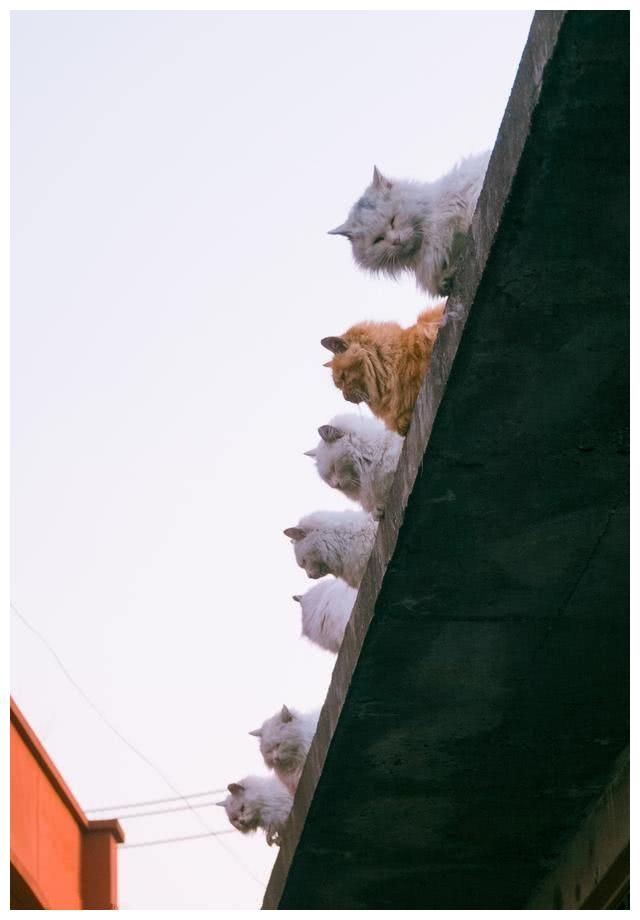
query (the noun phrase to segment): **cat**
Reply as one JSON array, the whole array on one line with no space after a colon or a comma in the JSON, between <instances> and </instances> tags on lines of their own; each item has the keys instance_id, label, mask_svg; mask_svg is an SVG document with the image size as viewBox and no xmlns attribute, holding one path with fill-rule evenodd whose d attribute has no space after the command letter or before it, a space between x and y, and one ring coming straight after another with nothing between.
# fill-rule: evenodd
<instances>
[{"instance_id":1,"label":"cat","mask_svg":"<svg viewBox=\"0 0 640 920\"><path fill-rule=\"evenodd\" d=\"M284 532L292 540L298 565L304 568L309 578L317 579L329 574L341 578L354 588L358 587L363 576L375 539L377 524L368 513L358 511L319 511L302 518L296 527L287 528Z\"/></svg>"},{"instance_id":2,"label":"cat","mask_svg":"<svg viewBox=\"0 0 640 920\"><path fill-rule=\"evenodd\" d=\"M442 323L445 301L423 311L414 325L405 329L396 323L364 321L353 326L340 337L328 337L321 340L321 344L333 353L334 357L324 365L331 368L334 382L347 401L354 403L366 402L373 414L381 419L389 429L403 436L407 434L415 402L429 363L439 328Z\"/></svg>"},{"instance_id":3,"label":"cat","mask_svg":"<svg viewBox=\"0 0 640 920\"><path fill-rule=\"evenodd\" d=\"M283 705L281 710L263 723L261 727L250 732L250 734L260 739L260 750L267 767L274 770L277 777L287 788L292 795L295 793L305 760L315 732L319 716L319 711L303 713Z\"/></svg>"},{"instance_id":4,"label":"cat","mask_svg":"<svg viewBox=\"0 0 640 920\"><path fill-rule=\"evenodd\" d=\"M236 783L230 783L227 788L230 793L225 800L215 804L225 808L230 822L236 829L243 833L249 833L261 828L265 830L268 845L280 845L281 832L293 804L293 797L285 785L275 777L248 776Z\"/></svg>"},{"instance_id":5,"label":"cat","mask_svg":"<svg viewBox=\"0 0 640 920\"><path fill-rule=\"evenodd\" d=\"M331 578L313 586L303 595L294 595L293 599L301 604L302 635L320 647L334 653L338 653L357 595L357 591L340 578Z\"/></svg>"},{"instance_id":6,"label":"cat","mask_svg":"<svg viewBox=\"0 0 640 920\"><path fill-rule=\"evenodd\" d=\"M327 425L321 426L318 430L321 439L317 447L304 453L315 459L318 472L321 478L333 488L338 489L347 497L357 502L378 521L383 517L385 504L402 448L403 440L398 434L385 428L378 420L353 414L335 416Z\"/></svg>"},{"instance_id":7,"label":"cat","mask_svg":"<svg viewBox=\"0 0 640 920\"><path fill-rule=\"evenodd\" d=\"M372 182L352 208L346 221L328 233L346 236L352 244L353 257L358 265L372 272L396 277L403 272L414 272L418 288L434 296L442 296L450 293L456 262L466 243L466 235L471 223L488 164L490 151L463 159L448 173L436 181L424 183L386 179L375 166Z\"/></svg>"}]
</instances>

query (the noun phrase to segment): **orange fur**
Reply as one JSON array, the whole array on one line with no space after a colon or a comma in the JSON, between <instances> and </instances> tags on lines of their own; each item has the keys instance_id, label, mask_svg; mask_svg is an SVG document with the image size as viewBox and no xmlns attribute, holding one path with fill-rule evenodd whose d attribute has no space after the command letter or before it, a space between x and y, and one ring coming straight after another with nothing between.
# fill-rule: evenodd
<instances>
[{"instance_id":1,"label":"orange fur","mask_svg":"<svg viewBox=\"0 0 640 920\"><path fill-rule=\"evenodd\" d=\"M336 354L326 366L331 367L334 382L349 402L366 402L373 413L382 420L388 428L404 436L408 431L412 413L424 375L427 369L445 306L444 301L421 312L414 326L405 329L393 322L364 322L354 325L340 338L348 345L347 350Z\"/></svg>"}]
</instances>

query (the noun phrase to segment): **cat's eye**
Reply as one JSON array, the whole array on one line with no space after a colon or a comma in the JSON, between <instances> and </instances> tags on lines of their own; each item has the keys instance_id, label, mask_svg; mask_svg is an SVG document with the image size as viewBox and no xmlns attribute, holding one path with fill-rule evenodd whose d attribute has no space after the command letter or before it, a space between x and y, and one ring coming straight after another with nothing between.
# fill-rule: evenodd
<instances>
[{"instance_id":1,"label":"cat's eye","mask_svg":"<svg viewBox=\"0 0 640 920\"><path fill-rule=\"evenodd\" d=\"M395 216L391 218L390 225L392 229L394 228L395 220Z\"/></svg>"},{"instance_id":2,"label":"cat's eye","mask_svg":"<svg viewBox=\"0 0 640 920\"><path fill-rule=\"evenodd\" d=\"M373 240L373 244L375 245L380 242L384 241L384 236L382 235Z\"/></svg>"}]
</instances>

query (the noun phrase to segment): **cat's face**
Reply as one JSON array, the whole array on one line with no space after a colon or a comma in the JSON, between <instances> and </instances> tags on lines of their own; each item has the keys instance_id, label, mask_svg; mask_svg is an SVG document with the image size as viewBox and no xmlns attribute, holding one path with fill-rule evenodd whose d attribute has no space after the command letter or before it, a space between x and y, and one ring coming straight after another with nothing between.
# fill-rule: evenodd
<instances>
[{"instance_id":1,"label":"cat's face","mask_svg":"<svg viewBox=\"0 0 640 920\"><path fill-rule=\"evenodd\" d=\"M227 787L230 793L224 801L216 804L224 806L231 824L238 830L243 833L254 831L259 827L260 813L258 806L247 797L245 786L239 783L232 783Z\"/></svg>"},{"instance_id":2,"label":"cat's face","mask_svg":"<svg viewBox=\"0 0 640 920\"><path fill-rule=\"evenodd\" d=\"M375 376L372 371L370 359L365 348L357 342L348 343L345 339L330 337L322 340L322 344L334 353L334 357L325 365L331 368L334 384L342 393L346 401L356 404L373 402L379 394L375 382Z\"/></svg>"},{"instance_id":3,"label":"cat's face","mask_svg":"<svg viewBox=\"0 0 640 920\"><path fill-rule=\"evenodd\" d=\"M305 570L309 578L318 579L332 573L329 563L329 549L325 536L316 531L307 532L299 527L285 529L284 533L292 539L296 560L299 566Z\"/></svg>"},{"instance_id":4,"label":"cat's face","mask_svg":"<svg viewBox=\"0 0 640 920\"><path fill-rule=\"evenodd\" d=\"M411 266L423 240L422 222L415 210L408 206L406 195L374 167L374 177L372 183L351 210L346 222L329 233L346 236L350 240L355 261L367 270L394 275Z\"/></svg>"},{"instance_id":5,"label":"cat's face","mask_svg":"<svg viewBox=\"0 0 640 920\"><path fill-rule=\"evenodd\" d=\"M356 501L359 497L361 484L361 464L365 461L358 454L347 433L332 425L324 425L318 429L321 439L320 444L313 450L306 453L315 458L319 476L331 487L339 490L348 497Z\"/></svg>"},{"instance_id":6,"label":"cat's face","mask_svg":"<svg viewBox=\"0 0 640 920\"><path fill-rule=\"evenodd\" d=\"M250 734L260 738L260 750L266 765L271 769L275 769L285 773L294 772L300 765L303 754L300 745L299 719L284 705L279 713L264 722L260 729L252 730Z\"/></svg>"}]
</instances>

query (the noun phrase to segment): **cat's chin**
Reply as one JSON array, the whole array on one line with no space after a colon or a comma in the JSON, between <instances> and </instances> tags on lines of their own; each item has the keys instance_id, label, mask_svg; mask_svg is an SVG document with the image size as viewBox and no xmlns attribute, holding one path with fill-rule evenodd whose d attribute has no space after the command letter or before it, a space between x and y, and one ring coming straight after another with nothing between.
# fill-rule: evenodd
<instances>
[{"instance_id":1,"label":"cat's chin","mask_svg":"<svg viewBox=\"0 0 640 920\"><path fill-rule=\"evenodd\" d=\"M414 236L410 240L394 249L391 256L386 260L386 264L382 264L379 268L383 271L389 271L394 274L415 268L415 262L422 244L422 236Z\"/></svg>"},{"instance_id":2,"label":"cat's chin","mask_svg":"<svg viewBox=\"0 0 640 920\"><path fill-rule=\"evenodd\" d=\"M311 569L307 568L305 571L309 578L316 580L322 578L330 573L329 569L326 565L322 564Z\"/></svg>"}]
</instances>

